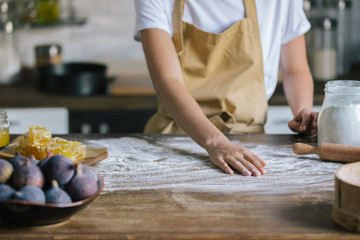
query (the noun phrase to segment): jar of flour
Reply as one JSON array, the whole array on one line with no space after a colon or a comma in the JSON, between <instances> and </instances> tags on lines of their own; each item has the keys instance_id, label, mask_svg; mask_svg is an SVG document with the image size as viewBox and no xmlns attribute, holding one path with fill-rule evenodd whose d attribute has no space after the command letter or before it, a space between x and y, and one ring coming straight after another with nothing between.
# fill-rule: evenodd
<instances>
[{"instance_id":1,"label":"jar of flour","mask_svg":"<svg viewBox=\"0 0 360 240\"><path fill-rule=\"evenodd\" d=\"M356 146L360 146L360 81L352 80L336 80L327 82L325 86L325 97L318 119L318 146L322 143L333 143Z\"/></svg>"}]
</instances>

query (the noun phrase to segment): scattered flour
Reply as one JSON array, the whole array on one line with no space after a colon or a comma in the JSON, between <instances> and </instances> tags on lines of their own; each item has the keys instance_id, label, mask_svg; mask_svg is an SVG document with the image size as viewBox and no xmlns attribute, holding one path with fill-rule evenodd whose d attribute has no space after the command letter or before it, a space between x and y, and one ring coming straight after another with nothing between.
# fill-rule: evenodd
<instances>
[{"instance_id":1,"label":"scattered flour","mask_svg":"<svg viewBox=\"0 0 360 240\"><path fill-rule=\"evenodd\" d=\"M109 158L93 166L97 173L104 178L105 187L102 193L125 190L144 190L169 189L173 191L195 191L244 193L252 191L281 194L290 194L296 192L308 193L314 191L332 191L334 187L334 172L343 164L337 163L320 161L317 155L296 156L292 151L292 145L285 145L275 146L244 143L242 145L248 148L267 162L267 174L260 177L247 177L237 174L231 176L214 166L210 161L205 150L200 147L189 138L181 136L154 141L153 139L129 137L95 140L88 141L88 143L108 147ZM234 143L241 144L235 140Z\"/></svg>"}]
</instances>

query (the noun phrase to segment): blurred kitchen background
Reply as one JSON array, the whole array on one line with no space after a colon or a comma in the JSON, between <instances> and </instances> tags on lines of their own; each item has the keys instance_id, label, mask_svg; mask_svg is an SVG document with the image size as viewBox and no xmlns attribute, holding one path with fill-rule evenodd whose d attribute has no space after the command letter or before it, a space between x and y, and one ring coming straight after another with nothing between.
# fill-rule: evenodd
<instances>
[{"instance_id":1,"label":"blurred kitchen background","mask_svg":"<svg viewBox=\"0 0 360 240\"><path fill-rule=\"evenodd\" d=\"M23 133L27 131L30 124L43 125L55 134L70 133L128 133L141 132L148 117L156 111L157 99L152 88L146 66L141 44L132 40L135 22L134 2L130 0L0 0L0 109L7 110L10 121L10 133ZM336 79L360 79L360 0L304 0L304 9L312 25L312 29L306 35L309 63L314 77L315 89L314 105L319 111L323 98L323 88L326 81ZM47 79L40 79L39 67L45 63L62 63L92 63L106 66L107 85L105 91L100 93L58 92L39 86L39 82L44 83ZM281 74L279 74L279 87L271 100L266 128L267 133L291 133L287 128L287 123L291 118L291 111L286 105L281 85Z\"/></svg>"},{"instance_id":2,"label":"blurred kitchen background","mask_svg":"<svg viewBox=\"0 0 360 240\"><path fill-rule=\"evenodd\" d=\"M0 0L1 14L1 22L3 29L7 21L12 21L15 27L14 35L21 61L21 66L31 68L35 66L35 46L55 43L61 45L63 61L91 61L104 62L110 64L110 72L116 71L117 67L122 67L121 61L143 61L144 57L142 52L141 45L133 40L132 36L135 22L135 13L133 1L125 0L108 0L102 1L88 0Z\"/></svg>"}]
</instances>

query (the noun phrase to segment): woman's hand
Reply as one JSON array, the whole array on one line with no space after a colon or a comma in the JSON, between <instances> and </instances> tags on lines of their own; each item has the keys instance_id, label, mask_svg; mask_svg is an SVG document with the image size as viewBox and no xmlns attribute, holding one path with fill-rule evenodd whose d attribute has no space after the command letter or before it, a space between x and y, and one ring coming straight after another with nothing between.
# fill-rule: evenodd
<instances>
[{"instance_id":1,"label":"woman's hand","mask_svg":"<svg viewBox=\"0 0 360 240\"><path fill-rule=\"evenodd\" d=\"M260 176L266 173L265 167L266 163L260 159L260 158L244 147L234 144L227 140L217 143L207 149L211 162L223 170L230 175L234 174L234 170L238 171L242 174L246 176Z\"/></svg>"},{"instance_id":2,"label":"woman's hand","mask_svg":"<svg viewBox=\"0 0 360 240\"><path fill-rule=\"evenodd\" d=\"M294 116L294 117L288 124L289 127L292 131L307 134L312 135L317 133L317 124L318 112L310 112L312 111L306 109L302 109L299 113Z\"/></svg>"}]
</instances>

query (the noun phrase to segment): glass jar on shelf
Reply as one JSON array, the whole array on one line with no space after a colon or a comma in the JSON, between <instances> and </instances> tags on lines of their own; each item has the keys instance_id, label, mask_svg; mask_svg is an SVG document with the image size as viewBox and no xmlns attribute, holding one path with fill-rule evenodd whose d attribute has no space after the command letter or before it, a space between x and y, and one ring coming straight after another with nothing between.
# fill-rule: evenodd
<instances>
[{"instance_id":1,"label":"glass jar on shelf","mask_svg":"<svg viewBox=\"0 0 360 240\"><path fill-rule=\"evenodd\" d=\"M10 21L15 21L17 16L16 13L16 4L17 4L16 0L0 0L0 24L2 25L7 22Z\"/></svg>"},{"instance_id":2,"label":"glass jar on shelf","mask_svg":"<svg viewBox=\"0 0 360 240\"><path fill-rule=\"evenodd\" d=\"M0 57L1 55L0 62L0 85L9 85L17 83L20 80L21 62L20 56L17 49L13 33L14 31L13 23L9 20L0 30Z\"/></svg>"},{"instance_id":3,"label":"glass jar on shelf","mask_svg":"<svg viewBox=\"0 0 360 240\"><path fill-rule=\"evenodd\" d=\"M39 45L35 46L36 68L37 67L39 67L50 64L58 64L62 62L62 49L61 45L57 44L47 44L45 45Z\"/></svg>"},{"instance_id":4,"label":"glass jar on shelf","mask_svg":"<svg viewBox=\"0 0 360 240\"><path fill-rule=\"evenodd\" d=\"M351 58L352 41L351 30L352 16L351 12L352 6L352 2L349 0L326 0L323 4L323 8L325 12L326 16L337 20L337 73L339 76L343 76L349 73L351 68L352 59Z\"/></svg>"},{"instance_id":5,"label":"glass jar on shelf","mask_svg":"<svg viewBox=\"0 0 360 240\"><path fill-rule=\"evenodd\" d=\"M310 66L313 76L315 80L325 81L332 80L336 79L337 75L337 30L336 32L337 20L326 17L324 18L317 18L312 21L314 26L312 39L311 46L312 51L309 53L310 57Z\"/></svg>"},{"instance_id":6,"label":"glass jar on shelf","mask_svg":"<svg viewBox=\"0 0 360 240\"><path fill-rule=\"evenodd\" d=\"M351 33L351 24L352 20L351 13L351 1L339 0L338 5L338 32L337 47L338 51L337 60L337 71L338 75L343 76L349 73L351 68L352 61L351 57L352 45L351 47L352 41L351 43L352 38Z\"/></svg>"},{"instance_id":7,"label":"glass jar on shelf","mask_svg":"<svg viewBox=\"0 0 360 240\"><path fill-rule=\"evenodd\" d=\"M18 17L21 25L29 25L36 24L38 20L37 7L37 0L18 0L18 4L17 9L18 13Z\"/></svg>"},{"instance_id":8,"label":"glass jar on shelf","mask_svg":"<svg viewBox=\"0 0 360 240\"><path fill-rule=\"evenodd\" d=\"M59 22L60 20L60 9L59 0L38 0L37 7L38 23L41 24L54 24Z\"/></svg>"}]
</instances>

